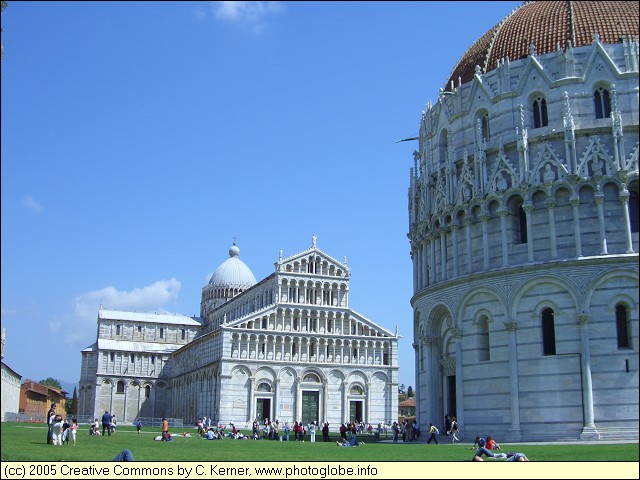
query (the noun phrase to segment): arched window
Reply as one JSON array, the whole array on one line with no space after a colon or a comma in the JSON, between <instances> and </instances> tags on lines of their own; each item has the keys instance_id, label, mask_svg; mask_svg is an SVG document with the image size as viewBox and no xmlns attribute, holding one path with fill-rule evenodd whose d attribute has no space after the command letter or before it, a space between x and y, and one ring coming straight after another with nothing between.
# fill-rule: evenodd
<instances>
[{"instance_id":1,"label":"arched window","mask_svg":"<svg viewBox=\"0 0 640 480\"><path fill-rule=\"evenodd\" d=\"M259 384L257 388L257 391L267 392L271 392L271 388L269 384L265 382L263 382Z\"/></svg>"},{"instance_id":2,"label":"arched window","mask_svg":"<svg viewBox=\"0 0 640 480\"><path fill-rule=\"evenodd\" d=\"M548 121L546 100L542 97L538 97L533 103L534 128L539 128L543 127L548 126Z\"/></svg>"},{"instance_id":3,"label":"arched window","mask_svg":"<svg viewBox=\"0 0 640 480\"><path fill-rule=\"evenodd\" d=\"M314 374L310 373L306 375L305 374L303 381L306 382L316 383L320 383L320 380L318 376Z\"/></svg>"},{"instance_id":4,"label":"arched window","mask_svg":"<svg viewBox=\"0 0 640 480\"><path fill-rule=\"evenodd\" d=\"M355 385L350 388L350 394L355 395L362 395L363 393L363 388L357 385Z\"/></svg>"},{"instance_id":5,"label":"arched window","mask_svg":"<svg viewBox=\"0 0 640 480\"><path fill-rule=\"evenodd\" d=\"M616 322L617 340L618 348L631 348L629 337L629 326L627 310L625 306L621 305L617 305L615 311L616 318Z\"/></svg>"},{"instance_id":6,"label":"arched window","mask_svg":"<svg viewBox=\"0 0 640 480\"><path fill-rule=\"evenodd\" d=\"M484 112L486 113L483 114L479 117L481 121L481 130L482 138L488 141L490 138L490 131L488 113Z\"/></svg>"},{"instance_id":7,"label":"arched window","mask_svg":"<svg viewBox=\"0 0 640 480\"><path fill-rule=\"evenodd\" d=\"M596 119L605 118L611 118L611 107L609 91L601 87L594 92L594 101L595 117Z\"/></svg>"},{"instance_id":8,"label":"arched window","mask_svg":"<svg viewBox=\"0 0 640 480\"><path fill-rule=\"evenodd\" d=\"M439 149L439 160L442 164L443 163L445 162L447 158L448 144L448 136L447 131L443 129L440 134Z\"/></svg>"},{"instance_id":9,"label":"arched window","mask_svg":"<svg viewBox=\"0 0 640 480\"><path fill-rule=\"evenodd\" d=\"M478 343L477 347L478 355L478 361L490 361L490 349L489 326L487 317L482 317L482 318L478 325Z\"/></svg>"},{"instance_id":10,"label":"arched window","mask_svg":"<svg viewBox=\"0 0 640 480\"><path fill-rule=\"evenodd\" d=\"M120 394L124 393L125 387L124 381L118 381L117 384L116 389L116 393Z\"/></svg>"},{"instance_id":11,"label":"arched window","mask_svg":"<svg viewBox=\"0 0 640 480\"><path fill-rule=\"evenodd\" d=\"M542 313L542 324L543 346L543 355L556 355L555 327L554 322L554 311L550 308L545 308Z\"/></svg>"},{"instance_id":12,"label":"arched window","mask_svg":"<svg viewBox=\"0 0 640 480\"><path fill-rule=\"evenodd\" d=\"M144 391L144 396L145 398L149 398L150 396L151 387L148 385L146 385Z\"/></svg>"},{"instance_id":13,"label":"arched window","mask_svg":"<svg viewBox=\"0 0 640 480\"><path fill-rule=\"evenodd\" d=\"M631 190L629 191L628 208L631 231L634 232L639 232L640 223L639 218L639 203L638 192Z\"/></svg>"},{"instance_id":14,"label":"arched window","mask_svg":"<svg viewBox=\"0 0 640 480\"><path fill-rule=\"evenodd\" d=\"M527 217L525 211L521 205L518 210L518 224L519 228L518 235L518 239L520 244L528 243L527 226Z\"/></svg>"}]
</instances>

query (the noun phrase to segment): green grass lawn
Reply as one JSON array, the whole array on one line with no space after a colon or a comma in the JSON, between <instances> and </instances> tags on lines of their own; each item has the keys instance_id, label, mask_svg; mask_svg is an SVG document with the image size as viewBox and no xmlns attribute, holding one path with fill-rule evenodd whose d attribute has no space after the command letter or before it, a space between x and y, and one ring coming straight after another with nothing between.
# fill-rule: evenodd
<instances>
[{"instance_id":1,"label":"green grass lawn","mask_svg":"<svg viewBox=\"0 0 640 480\"><path fill-rule=\"evenodd\" d=\"M365 442L365 446L354 448L340 448L335 445L338 434L332 434L330 443L319 441L311 444L308 434L305 442L245 441L228 439L209 441L199 438L193 429L188 429L192 438L177 438L172 442L161 442L152 440L159 432L143 428L142 434L137 434L134 427L119 427L113 436L99 437L89 436L87 425L80 425L77 435L77 446L66 445L54 446L45 444L47 428L41 424L3 422L0 431L1 461L109 461L124 448L131 450L137 461L201 461L206 462L237 461L371 461L467 461L474 455L469 449L471 443L430 445L410 443L375 442L374 436L362 435L358 439ZM630 444L566 445L531 445L523 444L511 445L501 442L504 451L522 451L533 461L639 461L638 443ZM318 434L317 441L323 438Z\"/></svg>"}]
</instances>

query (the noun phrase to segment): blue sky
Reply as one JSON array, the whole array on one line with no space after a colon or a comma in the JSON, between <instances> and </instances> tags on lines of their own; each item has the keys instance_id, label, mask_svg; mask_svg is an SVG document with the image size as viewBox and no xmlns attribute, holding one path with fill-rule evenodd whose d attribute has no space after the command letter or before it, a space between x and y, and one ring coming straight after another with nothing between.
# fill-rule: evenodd
<instances>
[{"instance_id":1,"label":"blue sky","mask_svg":"<svg viewBox=\"0 0 640 480\"><path fill-rule=\"evenodd\" d=\"M80 350L95 341L97 311L101 302L106 308L199 314L200 292L236 237L241 257L259 280L272 273L281 248L285 258L308 248L315 233L318 247L338 260L346 256L351 270L350 307L393 332L398 325L400 384L415 385L412 340L412 270L408 238L407 190L416 142L395 142L417 134L421 112L443 87L458 60L475 40L521 3L518 2L14 2L2 14L4 57L2 65L1 272L2 326L6 329L5 362L20 375L37 381L50 376L72 384L80 379Z\"/></svg>"}]
</instances>

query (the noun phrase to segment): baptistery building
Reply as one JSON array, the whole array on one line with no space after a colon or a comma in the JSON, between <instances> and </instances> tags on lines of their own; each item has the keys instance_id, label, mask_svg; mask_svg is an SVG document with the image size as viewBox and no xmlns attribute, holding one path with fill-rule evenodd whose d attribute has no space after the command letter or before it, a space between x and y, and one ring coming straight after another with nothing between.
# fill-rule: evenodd
<instances>
[{"instance_id":1,"label":"baptistery building","mask_svg":"<svg viewBox=\"0 0 640 480\"><path fill-rule=\"evenodd\" d=\"M428 103L420 119L419 146L415 153L408 194L409 228L414 287L412 299L418 422L440 423L445 414L453 414L467 435L491 434L506 441L577 439L638 438L638 203L639 97L638 2L598 1L524 2L471 45L440 89L436 103Z\"/></svg>"},{"instance_id":2,"label":"baptistery building","mask_svg":"<svg viewBox=\"0 0 640 480\"><path fill-rule=\"evenodd\" d=\"M398 334L390 332L349 307L350 267L318 249L315 235L310 248L287 258L280 253L273 273L259 282L239 256L240 250L235 244L229 249L229 258L220 265L202 290L199 317L106 310L101 308L98 314L98 337L96 342L82 352L82 375L80 385L80 414L94 416L106 410L127 423L137 417L168 417L191 422L204 415L221 424L250 425L254 420L324 422L336 427L345 421L388 422L397 417L398 364L397 359Z\"/></svg>"}]
</instances>

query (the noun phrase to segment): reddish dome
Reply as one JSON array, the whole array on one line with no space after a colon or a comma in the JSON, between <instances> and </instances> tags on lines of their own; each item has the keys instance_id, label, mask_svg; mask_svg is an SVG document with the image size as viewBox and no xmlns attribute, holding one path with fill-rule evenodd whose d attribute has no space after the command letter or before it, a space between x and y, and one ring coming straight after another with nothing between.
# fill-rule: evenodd
<instances>
[{"instance_id":1,"label":"reddish dome","mask_svg":"<svg viewBox=\"0 0 640 480\"><path fill-rule=\"evenodd\" d=\"M575 47L592 44L594 33L599 33L601 43L621 43L623 38L630 36L637 38L639 34L639 1L536 1L524 3L486 33L472 45L455 67L444 89L451 90L451 81L457 86L459 77L463 84L473 79L476 65L480 66L483 73L495 69L498 61L508 58L513 61L525 58L529 55L529 44L535 45L537 55L545 54L556 50L558 44L563 50L570 44Z\"/></svg>"}]
</instances>

